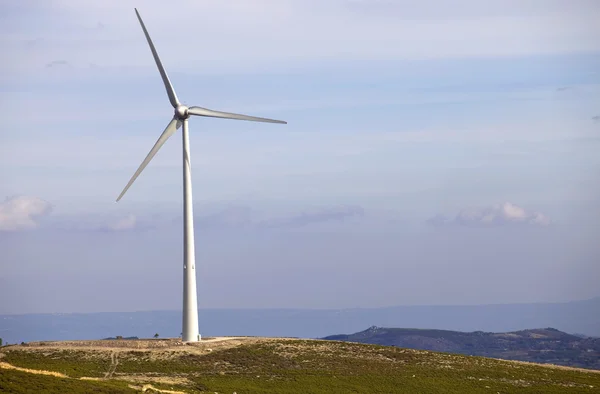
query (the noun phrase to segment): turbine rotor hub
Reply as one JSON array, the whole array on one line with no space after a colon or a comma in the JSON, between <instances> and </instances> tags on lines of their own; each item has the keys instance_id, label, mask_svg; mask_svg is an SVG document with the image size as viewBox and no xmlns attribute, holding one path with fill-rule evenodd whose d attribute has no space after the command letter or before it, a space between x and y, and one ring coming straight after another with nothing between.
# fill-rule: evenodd
<instances>
[{"instance_id":1,"label":"turbine rotor hub","mask_svg":"<svg viewBox=\"0 0 600 394\"><path fill-rule=\"evenodd\" d=\"M175 109L175 115L178 119L183 120L189 118L188 107L184 105L178 105Z\"/></svg>"}]
</instances>

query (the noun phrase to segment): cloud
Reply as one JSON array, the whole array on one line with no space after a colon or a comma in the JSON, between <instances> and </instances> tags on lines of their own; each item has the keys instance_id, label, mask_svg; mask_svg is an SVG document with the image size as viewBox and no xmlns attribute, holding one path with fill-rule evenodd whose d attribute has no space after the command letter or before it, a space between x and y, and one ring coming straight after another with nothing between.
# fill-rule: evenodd
<instances>
[{"instance_id":1,"label":"cloud","mask_svg":"<svg viewBox=\"0 0 600 394\"><path fill-rule=\"evenodd\" d=\"M251 72L329 63L369 60L387 62L402 59L571 53L598 50L600 46L596 38L600 29L594 17L599 9L599 3L590 1L552 2L513 0L498 2L483 2L475 0L460 0L450 7L441 1L429 0L418 2L370 2L294 0L240 2L196 1L179 1L177 7L164 7L164 2L146 1L140 11L169 71L174 72L188 71L196 73ZM35 54L9 44L7 58L18 58L19 62L1 65L0 71L10 71L22 75L35 73L41 59L55 53L69 59L75 68L90 63L115 68L115 72L123 72L122 67L142 67L155 71L133 10L137 3L129 0L76 2L72 0L60 0L48 5L23 6L3 30L6 36L32 39L52 31L52 40L43 43ZM197 51L186 51L187 43L178 38L182 36L214 37L203 42L203 50L212 56L200 56ZM171 29L175 23L185 29ZM98 19L104 27L98 29Z\"/></svg>"},{"instance_id":2,"label":"cloud","mask_svg":"<svg viewBox=\"0 0 600 394\"><path fill-rule=\"evenodd\" d=\"M52 68L62 66L67 66L70 64L65 60L54 60L56 61L52 61L46 64L45 68Z\"/></svg>"},{"instance_id":3,"label":"cloud","mask_svg":"<svg viewBox=\"0 0 600 394\"><path fill-rule=\"evenodd\" d=\"M464 209L459 212L453 220L440 214L434 216L426 221L428 223L435 226L457 225L464 226L484 226L488 227L520 224L521 225L536 225L545 226L550 224L550 219L546 216L538 212L531 212L510 202L492 205L487 207L473 207Z\"/></svg>"},{"instance_id":4,"label":"cloud","mask_svg":"<svg viewBox=\"0 0 600 394\"><path fill-rule=\"evenodd\" d=\"M212 232L249 230L254 231L303 227L320 223L340 221L354 217L361 217L365 214L363 208L355 206L327 207L310 211L285 213L278 213L270 210L262 211L243 205L233 205L217 208L198 207L198 212L194 217L194 225L200 231ZM61 215L53 218L45 228L54 231L103 233L142 232L165 228L179 227L183 219L181 215L174 216L172 211L162 212L127 214L114 212Z\"/></svg>"},{"instance_id":5,"label":"cloud","mask_svg":"<svg viewBox=\"0 0 600 394\"><path fill-rule=\"evenodd\" d=\"M362 207L354 206L344 206L340 207L330 207L310 212L303 212L297 215L279 218L263 222L263 225L267 227L301 227L313 224L334 221L342 221L349 218L356 217L360 217L364 216L364 210Z\"/></svg>"},{"instance_id":6,"label":"cloud","mask_svg":"<svg viewBox=\"0 0 600 394\"><path fill-rule=\"evenodd\" d=\"M297 228L319 223L339 221L354 217L360 217L364 216L364 208L355 206L328 207L297 213L276 216L263 214L247 206L230 206L217 212L196 217L194 223L204 229L236 228L237 229Z\"/></svg>"},{"instance_id":7,"label":"cloud","mask_svg":"<svg viewBox=\"0 0 600 394\"><path fill-rule=\"evenodd\" d=\"M52 205L48 202L37 197L29 196L20 196L16 197L10 197L0 204L0 231L17 231L34 229L38 227L37 219L49 214L52 209Z\"/></svg>"},{"instance_id":8,"label":"cloud","mask_svg":"<svg viewBox=\"0 0 600 394\"><path fill-rule=\"evenodd\" d=\"M597 116L593 116L592 119L594 122L599 123L600 123L600 115L595 115Z\"/></svg>"},{"instance_id":9,"label":"cloud","mask_svg":"<svg viewBox=\"0 0 600 394\"><path fill-rule=\"evenodd\" d=\"M133 231L142 231L154 228L156 224L152 214L141 218L135 214L113 213L104 212L102 213L87 213L63 215L56 215L51 222L44 227L52 231L104 233L109 233Z\"/></svg>"},{"instance_id":10,"label":"cloud","mask_svg":"<svg viewBox=\"0 0 600 394\"><path fill-rule=\"evenodd\" d=\"M22 42L24 43L26 47L31 48L43 43L43 38L39 37L36 38L23 40L25 41Z\"/></svg>"},{"instance_id":11,"label":"cloud","mask_svg":"<svg viewBox=\"0 0 600 394\"><path fill-rule=\"evenodd\" d=\"M445 225L451 223L451 219L447 218L445 215L440 214L436 214L436 215L426 220L427 223L436 226L440 226Z\"/></svg>"},{"instance_id":12,"label":"cloud","mask_svg":"<svg viewBox=\"0 0 600 394\"><path fill-rule=\"evenodd\" d=\"M129 213L129 215L111 222L105 226L105 230L112 231L125 231L135 229L136 227L137 220L135 215Z\"/></svg>"},{"instance_id":13,"label":"cloud","mask_svg":"<svg viewBox=\"0 0 600 394\"><path fill-rule=\"evenodd\" d=\"M206 228L211 228L236 227L238 228L251 226L255 224L253 218L254 210L245 206L229 206L217 212L200 216L195 219L196 224Z\"/></svg>"}]
</instances>

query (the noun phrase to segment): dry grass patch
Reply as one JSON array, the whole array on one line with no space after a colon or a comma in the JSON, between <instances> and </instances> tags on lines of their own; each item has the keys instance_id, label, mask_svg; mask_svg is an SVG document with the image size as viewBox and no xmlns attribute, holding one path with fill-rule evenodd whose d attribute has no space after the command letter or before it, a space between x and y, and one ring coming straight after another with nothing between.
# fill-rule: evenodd
<instances>
[{"instance_id":1,"label":"dry grass patch","mask_svg":"<svg viewBox=\"0 0 600 394\"><path fill-rule=\"evenodd\" d=\"M5 362L0 362L0 368L19 371L34 374L44 375L58 377L62 378L66 378L69 376L64 375L64 374L52 371L34 369L17 367Z\"/></svg>"}]
</instances>

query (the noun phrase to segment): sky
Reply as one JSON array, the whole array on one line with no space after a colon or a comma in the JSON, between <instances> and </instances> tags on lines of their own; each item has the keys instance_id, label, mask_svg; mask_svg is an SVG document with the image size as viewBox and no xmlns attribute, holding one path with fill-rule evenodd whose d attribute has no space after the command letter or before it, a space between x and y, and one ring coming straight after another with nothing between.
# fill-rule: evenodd
<instances>
[{"instance_id":1,"label":"sky","mask_svg":"<svg viewBox=\"0 0 600 394\"><path fill-rule=\"evenodd\" d=\"M195 118L190 123L199 308L330 308L571 301L599 296L600 161L600 2L589 0L426 1L292 0L138 2L128 1L0 1L0 42L5 60L0 63L0 293L0 314L159 310L182 308L182 216L181 133L168 141L119 203L114 201L173 115L172 110L133 8L137 6L179 97L187 105L286 120L287 125Z\"/></svg>"}]
</instances>

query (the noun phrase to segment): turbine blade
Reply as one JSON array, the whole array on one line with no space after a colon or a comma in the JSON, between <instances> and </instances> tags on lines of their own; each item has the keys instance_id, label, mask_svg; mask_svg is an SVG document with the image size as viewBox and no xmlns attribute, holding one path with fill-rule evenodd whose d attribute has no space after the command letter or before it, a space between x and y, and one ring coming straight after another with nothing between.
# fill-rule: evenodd
<instances>
[{"instance_id":1,"label":"turbine blade","mask_svg":"<svg viewBox=\"0 0 600 394\"><path fill-rule=\"evenodd\" d=\"M287 122L283 121L264 118L232 113L217 111L195 106L191 106L193 107L189 107L188 112L191 115L210 117L229 119L241 120L261 122L275 123L282 124L287 124Z\"/></svg>"},{"instance_id":2,"label":"turbine blade","mask_svg":"<svg viewBox=\"0 0 600 394\"><path fill-rule=\"evenodd\" d=\"M144 169L162 146L166 142L168 138L176 132L181 126L181 122L174 117L169 123L161 135L158 139L155 144L139 167L130 180L119 196L116 201L118 202L123 196Z\"/></svg>"},{"instance_id":3,"label":"turbine blade","mask_svg":"<svg viewBox=\"0 0 600 394\"><path fill-rule=\"evenodd\" d=\"M175 108L180 104L173 87L162 64L152 41L147 30L136 7L135 10L136 14L144 33L153 55L155 61L160 73L166 90L171 104Z\"/></svg>"}]
</instances>

